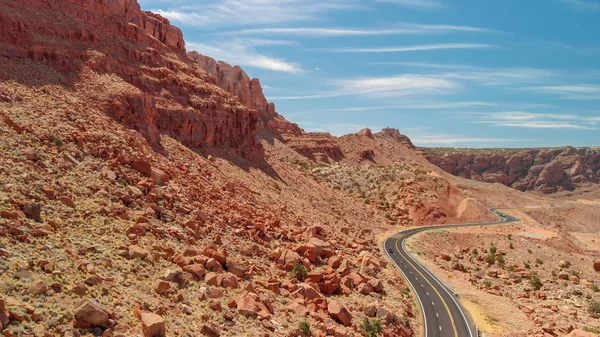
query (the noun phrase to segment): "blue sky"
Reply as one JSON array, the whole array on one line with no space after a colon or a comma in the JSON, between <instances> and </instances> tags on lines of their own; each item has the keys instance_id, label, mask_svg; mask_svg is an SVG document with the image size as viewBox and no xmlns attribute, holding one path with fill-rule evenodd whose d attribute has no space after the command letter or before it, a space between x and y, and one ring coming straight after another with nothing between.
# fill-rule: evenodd
<instances>
[{"instance_id":1,"label":"blue sky","mask_svg":"<svg viewBox=\"0 0 600 337\"><path fill-rule=\"evenodd\" d=\"M260 78L267 98L276 103L278 112L308 131L326 131L338 135L355 132L364 127L376 129L387 126L398 128L420 146L485 147L520 147L600 145L600 0L344 0L140 0L143 9L161 13L182 29L188 48L224 61L242 66L250 76Z\"/></svg>"}]
</instances>

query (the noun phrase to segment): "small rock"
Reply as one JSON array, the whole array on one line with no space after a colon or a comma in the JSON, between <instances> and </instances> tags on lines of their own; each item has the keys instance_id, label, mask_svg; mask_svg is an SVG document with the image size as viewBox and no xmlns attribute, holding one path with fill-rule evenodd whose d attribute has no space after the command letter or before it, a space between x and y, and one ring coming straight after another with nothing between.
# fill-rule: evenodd
<instances>
[{"instance_id":1,"label":"small rock","mask_svg":"<svg viewBox=\"0 0 600 337\"><path fill-rule=\"evenodd\" d=\"M202 325L200 331L203 334L209 337L218 337L220 336L220 332L218 331L216 327L211 326L207 325Z\"/></svg>"},{"instance_id":2,"label":"small rock","mask_svg":"<svg viewBox=\"0 0 600 337\"><path fill-rule=\"evenodd\" d=\"M66 196L62 196L57 199L60 201L65 205L72 208L76 208L76 205L72 199Z\"/></svg>"},{"instance_id":3,"label":"small rock","mask_svg":"<svg viewBox=\"0 0 600 337\"><path fill-rule=\"evenodd\" d=\"M48 291L48 289L45 284L42 280L37 280L31 284L28 290L28 293L32 295L36 296L44 294Z\"/></svg>"},{"instance_id":4,"label":"small rock","mask_svg":"<svg viewBox=\"0 0 600 337\"><path fill-rule=\"evenodd\" d=\"M192 308L184 304L182 306L182 312L188 315L191 315L193 312Z\"/></svg>"},{"instance_id":5,"label":"small rock","mask_svg":"<svg viewBox=\"0 0 600 337\"><path fill-rule=\"evenodd\" d=\"M128 252L129 258L134 259L138 258L140 259L144 259L148 256L149 252L146 250L136 245L132 245L128 247Z\"/></svg>"},{"instance_id":6,"label":"small rock","mask_svg":"<svg viewBox=\"0 0 600 337\"><path fill-rule=\"evenodd\" d=\"M83 283L79 283L78 285L74 287L72 291L76 294L80 296L85 296L83 295L87 294L87 290L88 290L85 284Z\"/></svg>"},{"instance_id":7,"label":"small rock","mask_svg":"<svg viewBox=\"0 0 600 337\"><path fill-rule=\"evenodd\" d=\"M159 294L163 294L170 290L171 288L171 286L169 282L159 279L157 279L153 284L153 288L155 292Z\"/></svg>"},{"instance_id":8,"label":"small rock","mask_svg":"<svg viewBox=\"0 0 600 337\"><path fill-rule=\"evenodd\" d=\"M33 219L36 220L40 219L41 211L41 205L38 203L26 203L23 208L23 212L29 219Z\"/></svg>"}]
</instances>

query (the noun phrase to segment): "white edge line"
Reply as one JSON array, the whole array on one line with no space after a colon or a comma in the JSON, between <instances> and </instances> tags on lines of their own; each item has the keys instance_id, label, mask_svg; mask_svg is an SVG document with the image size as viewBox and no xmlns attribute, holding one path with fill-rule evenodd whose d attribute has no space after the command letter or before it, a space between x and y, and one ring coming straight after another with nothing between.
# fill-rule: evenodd
<instances>
[{"instance_id":1,"label":"white edge line","mask_svg":"<svg viewBox=\"0 0 600 337\"><path fill-rule=\"evenodd\" d=\"M467 327L469 331L470 337L473 337L470 324L469 325L465 314L462 308L455 299L450 293L451 290L454 293L445 283L439 279L434 275L424 266L415 259L413 255L408 252L405 248L405 239L402 243L402 248L407 255L411 257L414 262L418 265L439 284L453 301L459 309L463 318L467 324ZM517 223L518 219L515 221L507 222L501 221L494 223L486 223L491 225L508 224ZM500 220L501 218L497 213L497 209L490 209ZM465 227L471 225L471 224L465 224ZM475 228L478 224L472 224ZM485 224L479 224L483 226ZM453 226L452 224L448 226Z\"/></svg>"},{"instance_id":2,"label":"white edge line","mask_svg":"<svg viewBox=\"0 0 600 337\"><path fill-rule=\"evenodd\" d=\"M414 293L415 293L421 307L421 311L423 316L424 324L424 336L427 337L427 321L424 307L420 297L416 289L410 281L408 277L400 267L395 262L389 254L385 245L387 241L391 239L391 236L384 241L383 247L385 252L388 257L401 273L402 273L412 289ZM395 235L394 233L392 236Z\"/></svg>"},{"instance_id":3,"label":"white edge line","mask_svg":"<svg viewBox=\"0 0 600 337\"><path fill-rule=\"evenodd\" d=\"M466 317L461 307L450 293L446 287L442 286L436 276L430 275L433 276L433 280L439 284L440 286L448 295L453 301L458 308L466 324L469 334L470 337L474 337L473 336L469 322ZM421 268L427 272L427 268L426 268L416 261L416 259L406 250L404 245L405 241L403 241L402 244L402 248L406 254L412 258L414 262L416 262Z\"/></svg>"}]
</instances>

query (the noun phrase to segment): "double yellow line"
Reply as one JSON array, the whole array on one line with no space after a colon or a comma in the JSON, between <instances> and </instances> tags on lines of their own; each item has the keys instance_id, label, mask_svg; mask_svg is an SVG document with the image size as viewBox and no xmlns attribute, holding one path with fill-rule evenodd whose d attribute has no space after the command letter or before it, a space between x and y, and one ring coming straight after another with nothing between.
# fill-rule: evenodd
<instances>
[{"instance_id":1,"label":"double yellow line","mask_svg":"<svg viewBox=\"0 0 600 337\"><path fill-rule=\"evenodd\" d=\"M451 321L452 326L454 331L454 335L455 337L459 337L458 334L456 326L454 321L453 316L446 302L437 289L414 265L415 264L411 263L409 259L405 257L405 261L409 263L414 270L425 280L436 293L441 300L445 307L447 311ZM395 243L396 248L399 253L402 251L399 246L399 243L400 239L396 239L396 245Z\"/></svg>"}]
</instances>

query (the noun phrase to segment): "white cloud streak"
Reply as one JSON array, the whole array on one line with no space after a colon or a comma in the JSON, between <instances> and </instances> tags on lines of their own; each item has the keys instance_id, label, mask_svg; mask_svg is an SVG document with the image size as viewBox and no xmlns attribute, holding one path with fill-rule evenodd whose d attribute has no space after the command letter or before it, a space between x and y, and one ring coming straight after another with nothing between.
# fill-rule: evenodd
<instances>
[{"instance_id":1,"label":"white cloud streak","mask_svg":"<svg viewBox=\"0 0 600 337\"><path fill-rule=\"evenodd\" d=\"M580 84L576 85L566 85L544 86L541 87L527 88L534 91L540 93L548 94L557 96L562 99L581 100L600 100L600 85L588 84Z\"/></svg>"},{"instance_id":2,"label":"white cloud streak","mask_svg":"<svg viewBox=\"0 0 600 337\"><path fill-rule=\"evenodd\" d=\"M432 0L376 0L376 2L383 3L388 3L397 5L401 6L418 8L429 9L442 7L442 4L440 2Z\"/></svg>"},{"instance_id":3,"label":"white cloud streak","mask_svg":"<svg viewBox=\"0 0 600 337\"><path fill-rule=\"evenodd\" d=\"M257 24L273 24L315 20L322 13L334 9L349 9L358 7L350 1L332 0L224 0L214 1L200 0L193 5L153 9L152 11L162 15L173 21L192 26L211 27L252 25Z\"/></svg>"},{"instance_id":4,"label":"white cloud streak","mask_svg":"<svg viewBox=\"0 0 600 337\"><path fill-rule=\"evenodd\" d=\"M288 96L270 97L273 100L291 100L314 99L327 98L345 96L364 96L372 98L381 98L404 97L409 95L420 96L439 95L452 93L460 89L461 86L456 82L437 78L420 75L405 74L394 76L337 80L329 81L329 85L333 87L333 90L312 94Z\"/></svg>"},{"instance_id":5,"label":"white cloud streak","mask_svg":"<svg viewBox=\"0 0 600 337\"><path fill-rule=\"evenodd\" d=\"M353 28L329 27L306 27L284 28L265 28L247 29L223 32L222 35L231 35L235 36L252 35L275 35L294 36L317 37L366 36L391 35L415 35L436 34L452 32L497 32L489 29L469 26L445 25L418 24L412 23L402 23L391 28L383 29L361 28L351 27Z\"/></svg>"},{"instance_id":6,"label":"white cloud streak","mask_svg":"<svg viewBox=\"0 0 600 337\"><path fill-rule=\"evenodd\" d=\"M600 9L600 4L599 2L583 0L563 0L563 2L571 7L580 11L599 11Z\"/></svg>"},{"instance_id":7,"label":"white cloud streak","mask_svg":"<svg viewBox=\"0 0 600 337\"><path fill-rule=\"evenodd\" d=\"M387 53L406 52L421 51L438 50L461 49L481 49L496 48L496 46L488 44L470 43L447 43L445 44L432 44L408 46L387 47L365 48L338 48L322 49L322 51L333 53Z\"/></svg>"},{"instance_id":8,"label":"white cloud streak","mask_svg":"<svg viewBox=\"0 0 600 337\"><path fill-rule=\"evenodd\" d=\"M474 114L479 115L479 119L471 123L488 124L499 127L509 127L535 129L568 129L591 130L597 129L589 125L596 118L570 114L561 114L535 113L520 111L507 111L503 112L485 113Z\"/></svg>"},{"instance_id":9,"label":"white cloud streak","mask_svg":"<svg viewBox=\"0 0 600 337\"><path fill-rule=\"evenodd\" d=\"M187 43L188 49L195 50L203 54L208 55L218 60L221 60L236 65L252 67L281 72L297 73L302 71L301 66L295 63L281 59L272 57L262 54L255 50L254 46L259 46L277 42L278 41L258 40L244 40L237 39L226 42L212 45L194 42Z\"/></svg>"}]
</instances>

